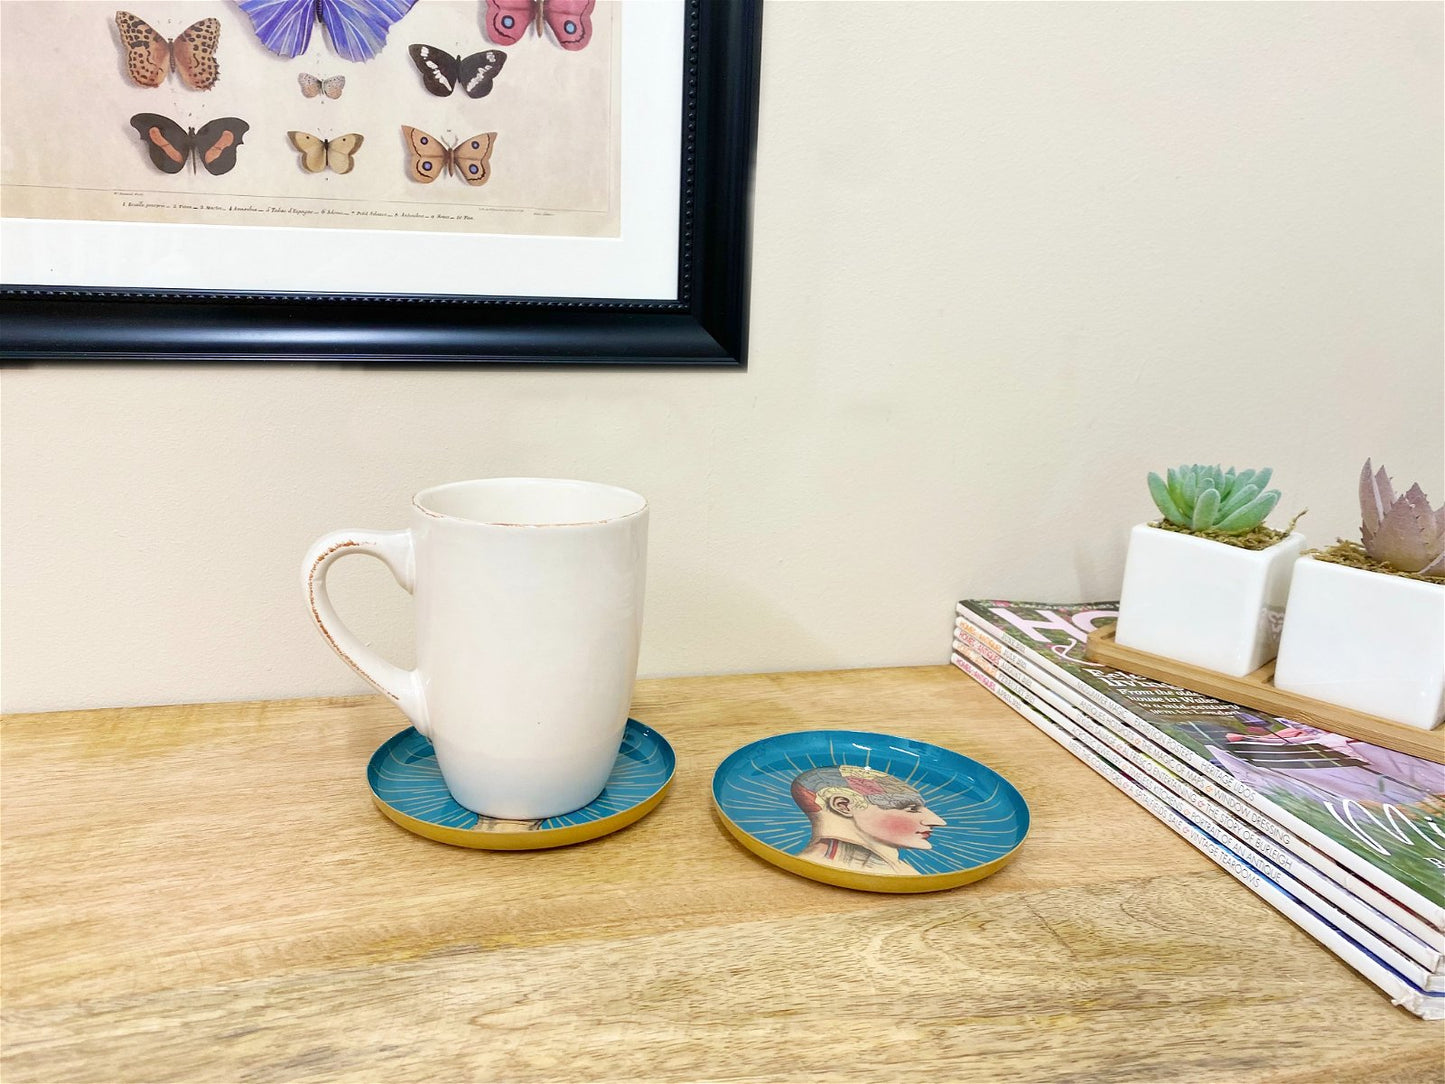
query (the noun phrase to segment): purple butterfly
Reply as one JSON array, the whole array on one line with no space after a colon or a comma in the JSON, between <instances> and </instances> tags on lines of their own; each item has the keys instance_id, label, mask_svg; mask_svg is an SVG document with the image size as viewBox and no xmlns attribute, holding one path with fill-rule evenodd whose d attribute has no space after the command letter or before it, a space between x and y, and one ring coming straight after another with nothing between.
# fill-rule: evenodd
<instances>
[{"instance_id":1,"label":"purple butterfly","mask_svg":"<svg viewBox=\"0 0 1445 1084\"><path fill-rule=\"evenodd\" d=\"M385 44L388 29L409 11L416 0L236 0L238 7L252 19L256 35L268 50L288 58L300 55L308 48L314 22L323 22L333 46L342 57L354 61L365 61L375 56Z\"/></svg>"}]
</instances>

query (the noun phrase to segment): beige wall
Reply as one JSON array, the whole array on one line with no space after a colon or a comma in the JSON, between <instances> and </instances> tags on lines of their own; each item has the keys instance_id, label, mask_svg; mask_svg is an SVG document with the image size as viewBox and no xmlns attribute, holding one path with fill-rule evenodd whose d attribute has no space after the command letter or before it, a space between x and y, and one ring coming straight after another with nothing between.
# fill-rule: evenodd
<instances>
[{"instance_id":1,"label":"beige wall","mask_svg":"<svg viewBox=\"0 0 1445 1084\"><path fill-rule=\"evenodd\" d=\"M1311 508L1301 527L1316 542L1354 531L1355 476L1366 455L1443 501L1441 5L832 3L768 2L756 195L751 368L746 372L366 372L313 368L40 368L3 373L3 691L6 710L350 693L366 688L321 642L302 606L297 569L307 543L331 527L398 527L410 492L436 481L507 473L596 477L642 490L654 507L644 675L943 662L954 600L971 594L1059 600L1116 596L1127 527L1150 514L1144 472L1187 460L1274 466L1285 509ZM377 563L354 561L337 566L337 602L362 633L405 663L409 602Z\"/></svg>"}]
</instances>

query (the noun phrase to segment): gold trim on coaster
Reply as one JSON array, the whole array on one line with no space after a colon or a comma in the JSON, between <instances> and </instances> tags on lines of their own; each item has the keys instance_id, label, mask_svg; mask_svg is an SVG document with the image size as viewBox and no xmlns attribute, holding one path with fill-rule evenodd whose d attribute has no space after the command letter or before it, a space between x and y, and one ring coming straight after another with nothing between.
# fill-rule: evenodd
<instances>
[{"instance_id":1,"label":"gold trim on coaster","mask_svg":"<svg viewBox=\"0 0 1445 1084\"><path fill-rule=\"evenodd\" d=\"M901 894L939 891L957 887L980 880L998 871L1012 860L1027 838L1027 831L1011 851L982 865L948 873L908 875L894 874L873 874L838 868L793 855L765 843L753 836L730 819L713 795L713 807L727 831L747 849L764 860L791 873L816 881L853 890Z\"/></svg>"},{"instance_id":2,"label":"gold trim on coaster","mask_svg":"<svg viewBox=\"0 0 1445 1084\"><path fill-rule=\"evenodd\" d=\"M619 831L644 817L658 805L669 789L675 775L675 771L653 795L636 805L611 816L581 824L554 828L517 831L492 831L457 828L434 824L403 813L382 800L373 789L371 793L374 804L385 816L403 828L419 836L450 845L474 849L511 851L550 849L587 841Z\"/></svg>"}]
</instances>

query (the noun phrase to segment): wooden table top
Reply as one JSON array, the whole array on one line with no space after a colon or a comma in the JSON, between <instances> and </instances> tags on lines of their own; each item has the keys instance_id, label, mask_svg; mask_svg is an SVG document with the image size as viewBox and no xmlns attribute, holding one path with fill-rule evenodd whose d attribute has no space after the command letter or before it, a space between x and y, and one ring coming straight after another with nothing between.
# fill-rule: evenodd
<instances>
[{"instance_id":1,"label":"wooden table top","mask_svg":"<svg viewBox=\"0 0 1445 1084\"><path fill-rule=\"evenodd\" d=\"M654 814L617 834L562 850L503 853L460 849L412 836L373 808L363 772L371 752L406 721L382 698L345 698L8 716L0 733L0 862L3 866L0 1074L4 1080L726 1080L911 1082L1081 1080L1307 1081L1442 1080L1442 1027L1413 1019L1142 810L951 666L641 681L632 714L666 735L679 757L674 786ZM750 854L725 833L710 806L711 773L734 747L780 732L831 727L886 731L948 746L1004 772L1031 803L1032 833L1011 865L987 880L947 892L908 896L857 893L788 875Z\"/></svg>"}]
</instances>

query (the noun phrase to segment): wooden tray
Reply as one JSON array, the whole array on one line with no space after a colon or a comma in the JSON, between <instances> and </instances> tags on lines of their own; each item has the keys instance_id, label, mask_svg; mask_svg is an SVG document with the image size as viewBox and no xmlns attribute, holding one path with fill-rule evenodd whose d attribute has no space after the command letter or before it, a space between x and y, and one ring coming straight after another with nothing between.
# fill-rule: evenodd
<instances>
[{"instance_id":1,"label":"wooden tray","mask_svg":"<svg viewBox=\"0 0 1445 1084\"><path fill-rule=\"evenodd\" d=\"M1104 664L1236 704L1278 715L1290 720L1445 764L1445 727L1427 731L1275 688L1273 682L1274 660L1244 677L1234 677L1161 656L1116 644L1115 627L1112 623L1095 629L1088 637L1085 657Z\"/></svg>"}]
</instances>

